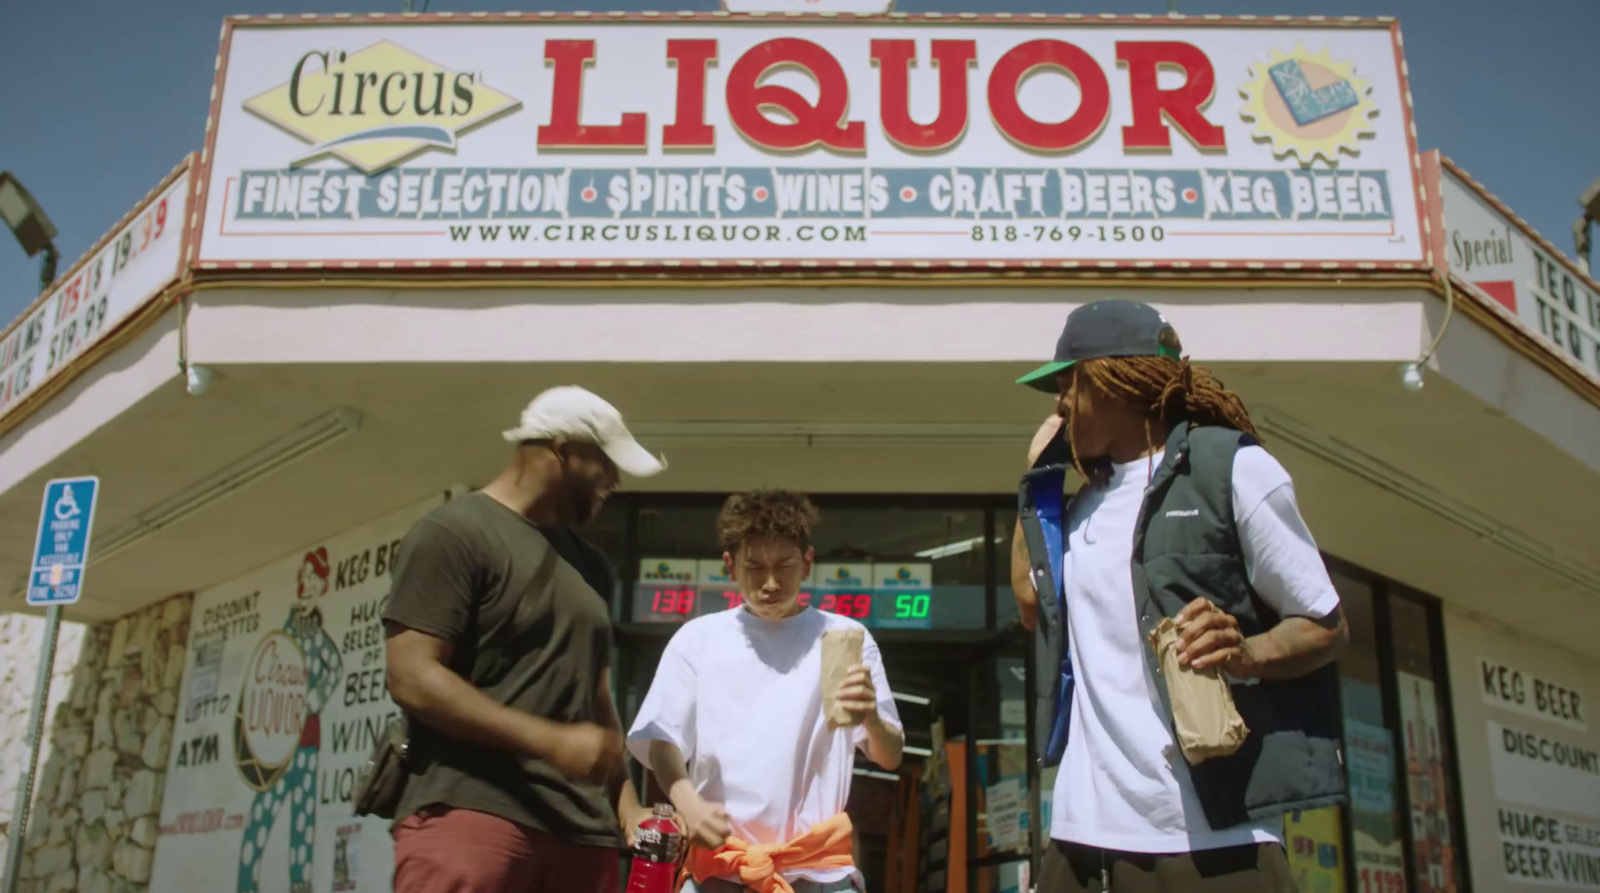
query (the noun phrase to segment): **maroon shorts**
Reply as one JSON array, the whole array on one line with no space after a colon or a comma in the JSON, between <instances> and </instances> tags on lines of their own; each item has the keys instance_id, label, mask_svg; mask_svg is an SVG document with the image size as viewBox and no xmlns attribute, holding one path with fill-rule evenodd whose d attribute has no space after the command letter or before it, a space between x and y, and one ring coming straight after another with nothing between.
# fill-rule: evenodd
<instances>
[{"instance_id":1,"label":"maroon shorts","mask_svg":"<svg viewBox=\"0 0 1600 893\"><path fill-rule=\"evenodd\" d=\"M489 814L456 808L429 807L396 823L393 830L395 853L394 893L618 893L618 850L612 847L575 845Z\"/></svg>"}]
</instances>

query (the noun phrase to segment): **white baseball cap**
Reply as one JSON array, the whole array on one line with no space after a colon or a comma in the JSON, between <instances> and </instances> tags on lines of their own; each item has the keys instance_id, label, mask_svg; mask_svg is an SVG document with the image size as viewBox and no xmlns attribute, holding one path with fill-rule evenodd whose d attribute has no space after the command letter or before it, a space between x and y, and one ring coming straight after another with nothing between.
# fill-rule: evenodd
<instances>
[{"instance_id":1,"label":"white baseball cap","mask_svg":"<svg viewBox=\"0 0 1600 893\"><path fill-rule=\"evenodd\" d=\"M503 433L505 440L515 443L531 440L564 439L595 443L624 472L637 477L656 475L666 467L665 461L649 453L628 431L618 410L596 394L577 386L561 386L544 391L534 398L522 413L519 426Z\"/></svg>"}]
</instances>

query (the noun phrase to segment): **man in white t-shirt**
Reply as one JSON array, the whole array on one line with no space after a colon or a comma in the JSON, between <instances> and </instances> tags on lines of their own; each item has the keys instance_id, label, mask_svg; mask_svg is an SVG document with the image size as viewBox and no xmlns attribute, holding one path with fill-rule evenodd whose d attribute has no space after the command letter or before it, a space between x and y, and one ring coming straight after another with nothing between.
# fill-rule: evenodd
<instances>
[{"instance_id":1,"label":"man in white t-shirt","mask_svg":"<svg viewBox=\"0 0 1600 893\"><path fill-rule=\"evenodd\" d=\"M1298 510L1290 476L1259 444L1242 400L1184 358L1175 332L1157 310L1133 301L1101 301L1071 313L1053 362L1021 380L1057 396L1057 411L1041 426L1030 451L1024 515L1013 550L1012 583L1026 624L1039 623L1048 661L1059 661L1059 678L1048 678L1046 764L1059 760L1047 849L1037 893L1223 893L1296 889L1280 841L1283 813L1339 802L1344 792L1330 664L1347 637L1338 596ZM1240 752L1190 765L1176 743L1168 694L1152 659L1149 632L1165 616L1177 621L1184 665L1223 669L1250 731ZM1066 464L1088 481L1063 508L1059 504Z\"/></svg>"},{"instance_id":2,"label":"man in white t-shirt","mask_svg":"<svg viewBox=\"0 0 1600 893\"><path fill-rule=\"evenodd\" d=\"M853 865L850 821L845 814L857 748L886 770L899 767L904 734L875 641L857 621L800 605L801 587L811 574L814 553L809 540L818 514L806 496L788 491L758 491L729 497L717 520L725 565L744 595L743 607L693 619L670 640L627 740L632 754L652 770L685 824L691 846L684 893L827 893L862 889L861 876ZM863 635L862 663L850 669L835 696L854 721L844 728L831 725L823 709L821 645L825 630L859 628Z\"/></svg>"}]
</instances>

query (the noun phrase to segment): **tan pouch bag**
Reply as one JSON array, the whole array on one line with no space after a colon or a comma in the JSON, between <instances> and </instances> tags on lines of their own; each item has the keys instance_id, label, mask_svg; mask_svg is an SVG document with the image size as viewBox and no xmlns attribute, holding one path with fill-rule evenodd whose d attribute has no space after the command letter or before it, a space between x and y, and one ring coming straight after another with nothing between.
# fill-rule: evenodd
<instances>
[{"instance_id":1,"label":"tan pouch bag","mask_svg":"<svg viewBox=\"0 0 1600 893\"><path fill-rule=\"evenodd\" d=\"M1175 623L1169 618L1163 618L1150 637L1168 693L1178 742L1189 764L1197 765L1210 758L1230 755L1238 751L1249 734L1249 730L1238 712L1225 677L1219 667L1201 670L1179 665L1179 639Z\"/></svg>"},{"instance_id":2,"label":"tan pouch bag","mask_svg":"<svg viewBox=\"0 0 1600 893\"><path fill-rule=\"evenodd\" d=\"M862 662L863 634L861 629L832 629L824 632L822 640L822 655L821 680L824 712L831 725L837 727L851 726L856 724L854 717L836 704L835 696L850 668Z\"/></svg>"}]
</instances>

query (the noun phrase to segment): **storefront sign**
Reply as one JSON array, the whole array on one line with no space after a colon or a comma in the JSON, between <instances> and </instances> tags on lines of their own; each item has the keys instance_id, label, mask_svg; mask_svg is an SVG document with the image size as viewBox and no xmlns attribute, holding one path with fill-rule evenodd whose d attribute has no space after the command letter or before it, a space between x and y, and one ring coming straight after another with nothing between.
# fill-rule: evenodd
<instances>
[{"instance_id":1,"label":"storefront sign","mask_svg":"<svg viewBox=\"0 0 1600 893\"><path fill-rule=\"evenodd\" d=\"M1502 807L1497 813L1506 875L1515 882L1567 888L1600 890L1600 825L1564 821L1558 817Z\"/></svg>"},{"instance_id":2,"label":"storefront sign","mask_svg":"<svg viewBox=\"0 0 1600 893\"><path fill-rule=\"evenodd\" d=\"M1561 736L1489 721L1487 727L1497 795L1503 801L1548 807L1600 820L1600 751Z\"/></svg>"},{"instance_id":3,"label":"storefront sign","mask_svg":"<svg viewBox=\"0 0 1600 893\"><path fill-rule=\"evenodd\" d=\"M879 14L889 12L893 6L893 0L722 0L723 8L730 12L756 13L765 12L798 13L830 13Z\"/></svg>"},{"instance_id":4,"label":"storefront sign","mask_svg":"<svg viewBox=\"0 0 1600 893\"><path fill-rule=\"evenodd\" d=\"M435 502L429 501L195 596L182 701L186 710L177 718L150 886L151 890L356 890L376 893L389 890L393 860L387 820L353 817L351 802L356 774L395 707L385 685L382 613L398 543L413 522Z\"/></svg>"},{"instance_id":5,"label":"storefront sign","mask_svg":"<svg viewBox=\"0 0 1600 893\"><path fill-rule=\"evenodd\" d=\"M1600 284L1580 273L1579 269L1452 165L1444 161L1439 175L1446 244L1445 260L1453 275L1484 299L1498 303L1529 329L1580 367L1592 378L1600 382Z\"/></svg>"},{"instance_id":6,"label":"storefront sign","mask_svg":"<svg viewBox=\"0 0 1600 893\"><path fill-rule=\"evenodd\" d=\"M1485 658L1480 658L1483 697L1486 704L1535 718L1544 719L1581 731L1587 730L1583 697L1578 690L1556 681L1539 678L1520 669Z\"/></svg>"},{"instance_id":7,"label":"storefront sign","mask_svg":"<svg viewBox=\"0 0 1600 893\"><path fill-rule=\"evenodd\" d=\"M124 222L55 284L54 289L0 338L0 415L61 373L69 363L93 347L170 284L180 272L182 234L190 185L190 175L187 164L134 210Z\"/></svg>"},{"instance_id":8,"label":"storefront sign","mask_svg":"<svg viewBox=\"0 0 1600 893\"><path fill-rule=\"evenodd\" d=\"M216 100L200 253L202 267L289 264L342 269L380 266L465 268L709 263L887 267L973 264L1006 266L1418 264L1425 259L1398 46L1386 24L1277 27L978 18L966 20L753 19L504 15L477 19L229 24Z\"/></svg>"},{"instance_id":9,"label":"storefront sign","mask_svg":"<svg viewBox=\"0 0 1600 893\"><path fill-rule=\"evenodd\" d=\"M1452 655L1456 723L1463 734L1459 740L1464 813L1472 846L1472 886L1477 893L1511 893L1536 887L1576 891L1600 891L1600 734L1589 723L1593 692L1587 683L1600 677L1600 662L1447 611L1447 639Z\"/></svg>"}]
</instances>

